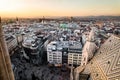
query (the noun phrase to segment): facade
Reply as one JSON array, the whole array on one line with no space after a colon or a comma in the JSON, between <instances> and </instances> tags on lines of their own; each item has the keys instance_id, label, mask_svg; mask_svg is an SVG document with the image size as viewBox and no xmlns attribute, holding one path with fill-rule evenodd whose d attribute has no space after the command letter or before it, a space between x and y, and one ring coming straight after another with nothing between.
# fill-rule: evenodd
<instances>
[{"instance_id":1,"label":"facade","mask_svg":"<svg viewBox=\"0 0 120 80\"><path fill-rule=\"evenodd\" d=\"M95 53L94 52L96 51L97 47L95 43L93 42L87 41L84 46L82 52L82 57L81 66L86 65L91 58L92 60L92 58Z\"/></svg>"},{"instance_id":2,"label":"facade","mask_svg":"<svg viewBox=\"0 0 120 80\"><path fill-rule=\"evenodd\" d=\"M52 51L54 52L50 52L46 53L48 54L48 59L49 63L58 64L62 64L62 52L60 51Z\"/></svg>"},{"instance_id":3,"label":"facade","mask_svg":"<svg viewBox=\"0 0 120 80\"><path fill-rule=\"evenodd\" d=\"M49 63L57 65L58 64L62 64L62 46L60 46L58 41L54 41L50 43L47 45L47 60Z\"/></svg>"},{"instance_id":4,"label":"facade","mask_svg":"<svg viewBox=\"0 0 120 80\"><path fill-rule=\"evenodd\" d=\"M62 64L68 64L68 47L65 48L65 46L62 50Z\"/></svg>"},{"instance_id":5,"label":"facade","mask_svg":"<svg viewBox=\"0 0 120 80\"><path fill-rule=\"evenodd\" d=\"M82 46L80 42L73 41L71 45L69 46L68 51L68 63L69 65L73 65L77 66L81 65L82 53Z\"/></svg>"},{"instance_id":6,"label":"facade","mask_svg":"<svg viewBox=\"0 0 120 80\"><path fill-rule=\"evenodd\" d=\"M82 36L82 44L85 44L87 36L88 35L84 33Z\"/></svg>"},{"instance_id":7,"label":"facade","mask_svg":"<svg viewBox=\"0 0 120 80\"><path fill-rule=\"evenodd\" d=\"M81 59L82 55L82 46L80 42L74 41L53 41L47 45L47 60L49 63L56 64L63 64L76 65L77 66L81 64L81 61L82 57Z\"/></svg>"},{"instance_id":8,"label":"facade","mask_svg":"<svg viewBox=\"0 0 120 80\"><path fill-rule=\"evenodd\" d=\"M92 59L93 56L95 51L96 51L97 47L97 45L95 43L97 32L96 28L93 27L89 34L89 37L88 35L87 40L83 48L82 53L82 59L81 66L86 65L89 60Z\"/></svg>"},{"instance_id":9,"label":"facade","mask_svg":"<svg viewBox=\"0 0 120 80\"><path fill-rule=\"evenodd\" d=\"M12 35L6 35L5 37L8 49L9 53L12 54L15 50L18 45L18 43L16 37Z\"/></svg>"},{"instance_id":10,"label":"facade","mask_svg":"<svg viewBox=\"0 0 120 80\"><path fill-rule=\"evenodd\" d=\"M80 53L69 53L68 56L68 63L69 65L73 65L77 66L81 64L81 62L82 54Z\"/></svg>"},{"instance_id":11,"label":"facade","mask_svg":"<svg viewBox=\"0 0 120 80\"><path fill-rule=\"evenodd\" d=\"M74 41L70 42L72 41L68 42L70 41L54 41L50 43L47 45L47 60L49 63L56 64L63 64L76 65L80 65L81 64L82 50L81 52L82 46L79 42Z\"/></svg>"},{"instance_id":12,"label":"facade","mask_svg":"<svg viewBox=\"0 0 120 80\"><path fill-rule=\"evenodd\" d=\"M42 63L42 51L44 46L43 45L42 38L38 37L35 35L31 36L27 36L26 38L24 38L23 44L22 42L24 56L25 58L30 60L32 63L37 64Z\"/></svg>"}]
</instances>

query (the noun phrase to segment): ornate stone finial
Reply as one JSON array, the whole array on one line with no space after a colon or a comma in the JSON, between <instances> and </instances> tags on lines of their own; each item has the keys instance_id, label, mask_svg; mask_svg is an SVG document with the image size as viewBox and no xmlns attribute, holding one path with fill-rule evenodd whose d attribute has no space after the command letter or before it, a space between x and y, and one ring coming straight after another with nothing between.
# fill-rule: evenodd
<instances>
[{"instance_id":1,"label":"ornate stone finial","mask_svg":"<svg viewBox=\"0 0 120 80\"><path fill-rule=\"evenodd\" d=\"M1 16L0 18L0 24L1 22Z\"/></svg>"}]
</instances>

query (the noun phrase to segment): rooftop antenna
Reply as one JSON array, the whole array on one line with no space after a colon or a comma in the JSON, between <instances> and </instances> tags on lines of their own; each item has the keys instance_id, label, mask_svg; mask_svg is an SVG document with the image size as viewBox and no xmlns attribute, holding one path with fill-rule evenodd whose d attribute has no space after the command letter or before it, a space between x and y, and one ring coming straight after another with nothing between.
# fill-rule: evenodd
<instances>
[{"instance_id":1,"label":"rooftop antenna","mask_svg":"<svg viewBox=\"0 0 120 80\"><path fill-rule=\"evenodd\" d=\"M18 21L18 17L16 17L16 21Z\"/></svg>"},{"instance_id":2,"label":"rooftop antenna","mask_svg":"<svg viewBox=\"0 0 120 80\"><path fill-rule=\"evenodd\" d=\"M17 16L15 21L18 25L19 24L19 20Z\"/></svg>"},{"instance_id":3,"label":"rooftop antenna","mask_svg":"<svg viewBox=\"0 0 120 80\"><path fill-rule=\"evenodd\" d=\"M45 17L43 15L43 22L44 24Z\"/></svg>"}]
</instances>

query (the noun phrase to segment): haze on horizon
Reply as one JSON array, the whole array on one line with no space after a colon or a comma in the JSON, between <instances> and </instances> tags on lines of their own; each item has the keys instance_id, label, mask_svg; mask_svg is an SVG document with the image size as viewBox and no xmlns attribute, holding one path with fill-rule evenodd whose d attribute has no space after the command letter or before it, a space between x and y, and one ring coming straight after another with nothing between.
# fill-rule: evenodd
<instances>
[{"instance_id":1,"label":"haze on horizon","mask_svg":"<svg viewBox=\"0 0 120 80\"><path fill-rule=\"evenodd\" d=\"M49 16L91 16L108 15L116 16L120 15L120 0L0 0L0 16L5 17L32 17Z\"/></svg>"}]
</instances>

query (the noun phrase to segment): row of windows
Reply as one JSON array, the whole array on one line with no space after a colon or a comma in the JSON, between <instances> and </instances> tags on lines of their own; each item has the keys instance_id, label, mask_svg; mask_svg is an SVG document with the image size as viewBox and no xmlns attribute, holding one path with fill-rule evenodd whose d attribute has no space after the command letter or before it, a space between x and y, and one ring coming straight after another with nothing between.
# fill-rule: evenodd
<instances>
[{"instance_id":1,"label":"row of windows","mask_svg":"<svg viewBox=\"0 0 120 80\"><path fill-rule=\"evenodd\" d=\"M58 54L58 55L63 53L61 52L55 52L57 53L51 52L47 52L50 54Z\"/></svg>"},{"instance_id":2,"label":"row of windows","mask_svg":"<svg viewBox=\"0 0 120 80\"><path fill-rule=\"evenodd\" d=\"M59 59L58 61L54 60L52 61L55 63L61 63L61 61Z\"/></svg>"},{"instance_id":3,"label":"row of windows","mask_svg":"<svg viewBox=\"0 0 120 80\"><path fill-rule=\"evenodd\" d=\"M49 56L49 58L63 58L60 56Z\"/></svg>"},{"instance_id":4,"label":"row of windows","mask_svg":"<svg viewBox=\"0 0 120 80\"><path fill-rule=\"evenodd\" d=\"M77 59L81 59L81 57L69 57L67 58Z\"/></svg>"},{"instance_id":5,"label":"row of windows","mask_svg":"<svg viewBox=\"0 0 120 80\"><path fill-rule=\"evenodd\" d=\"M81 57L77 58L78 57L72 58L73 57L67 59L70 60L81 60ZM49 59L62 59L62 57L53 57L49 56Z\"/></svg>"},{"instance_id":6,"label":"row of windows","mask_svg":"<svg viewBox=\"0 0 120 80\"><path fill-rule=\"evenodd\" d=\"M78 56L81 57L81 55L79 55L75 56L77 55L68 55L69 58L70 56L73 57L71 56L78 57Z\"/></svg>"},{"instance_id":7,"label":"row of windows","mask_svg":"<svg viewBox=\"0 0 120 80\"><path fill-rule=\"evenodd\" d=\"M56 58L50 57L48 58L51 59L62 59L59 57L54 57Z\"/></svg>"},{"instance_id":8,"label":"row of windows","mask_svg":"<svg viewBox=\"0 0 120 80\"><path fill-rule=\"evenodd\" d=\"M61 57L63 56L57 55L50 55L49 56L57 57Z\"/></svg>"},{"instance_id":9,"label":"row of windows","mask_svg":"<svg viewBox=\"0 0 120 80\"><path fill-rule=\"evenodd\" d=\"M68 62L68 64L80 64L78 65L82 64L80 62L76 63L78 62Z\"/></svg>"},{"instance_id":10,"label":"row of windows","mask_svg":"<svg viewBox=\"0 0 120 80\"><path fill-rule=\"evenodd\" d=\"M81 62L81 60L68 60L69 63L69 61L72 62L70 61L77 62Z\"/></svg>"},{"instance_id":11,"label":"row of windows","mask_svg":"<svg viewBox=\"0 0 120 80\"><path fill-rule=\"evenodd\" d=\"M52 58L55 60L56 59L57 60L62 58Z\"/></svg>"},{"instance_id":12,"label":"row of windows","mask_svg":"<svg viewBox=\"0 0 120 80\"><path fill-rule=\"evenodd\" d=\"M75 63L69 62L67 63L70 64L79 64L80 65L82 63L73 62Z\"/></svg>"},{"instance_id":13,"label":"row of windows","mask_svg":"<svg viewBox=\"0 0 120 80\"><path fill-rule=\"evenodd\" d=\"M82 55L80 54L79 54L71 53L73 54L69 53L68 55L80 56Z\"/></svg>"},{"instance_id":14,"label":"row of windows","mask_svg":"<svg viewBox=\"0 0 120 80\"><path fill-rule=\"evenodd\" d=\"M49 54L47 55L56 56L63 56L60 54Z\"/></svg>"}]
</instances>

